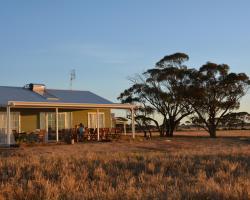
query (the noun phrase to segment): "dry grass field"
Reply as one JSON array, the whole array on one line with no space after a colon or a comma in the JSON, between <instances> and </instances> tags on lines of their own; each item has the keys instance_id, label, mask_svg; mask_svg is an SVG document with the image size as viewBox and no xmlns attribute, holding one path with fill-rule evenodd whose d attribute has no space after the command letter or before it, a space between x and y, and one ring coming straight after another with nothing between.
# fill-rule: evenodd
<instances>
[{"instance_id":1,"label":"dry grass field","mask_svg":"<svg viewBox=\"0 0 250 200\"><path fill-rule=\"evenodd\" d=\"M250 198L250 131L226 132L219 132L218 139L211 139L201 132L178 132L176 137L170 139L155 137L149 141L139 137L134 142L129 138L124 138L118 141L102 143L86 143L71 145L55 145L24 147L13 149L0 149L0 199L101 199L176 199L237 199L242 200Z\"/></svg>"}]
</instances>

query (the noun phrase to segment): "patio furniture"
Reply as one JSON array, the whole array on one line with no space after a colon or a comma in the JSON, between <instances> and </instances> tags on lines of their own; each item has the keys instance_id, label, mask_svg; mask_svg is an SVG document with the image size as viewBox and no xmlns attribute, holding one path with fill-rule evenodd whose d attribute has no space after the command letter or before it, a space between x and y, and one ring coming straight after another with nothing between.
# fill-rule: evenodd
<instances>
[{"instance_id":1,"label":"patio furniture","mask_svg":"<svg viewBox=\"0 0 250 200\"><path fill-rule=\"evenodd\" d=\"M104 136L105 140L110 140L111 137L110 130L109 128L104 128L103 130L104 132Z\"/></svg>"},{"instance_id":2,"label":"patio furniture","mask_svg":"<svg viewBox=\"0 0 250 200\"><path fill-rule=\"evenodd\" d=\"M14 138L15 142L17 142L19 137L19 133L15 130L12 130L12 131Z\"/></svg>"},{"instance_id":3,"label":"patio furniture","mask_svg":"<svg viewBox=\"0 0 250 200\"><path fill-rule=\"evenodd\" d=\"M45 140L46 130L40 130L38 133L38 142L43 143L45 143Z\"/></svg>"},{"instance_id":4,"label":"patio furniture","mask_svg":"<svg viewBox=\"0 0 250 200\"><path fill-rule=\"evenodd\" d=\"M99 128L100 139L103 140L105 140L105 133L104 128Z\"/></svg>"},{"instance_id":5,"label":"patio furniture","mask_svg":"<svg viewBox=\"0 0 250 200\"><path fill-rule=\"evenodd\" d=\"M86 127L85 130L83 137L83 140L90 140L89 131L88 127L87 129Z\"/></svg>"},{"instance_id":6,"label":"patio furniture","mask_svg":"<svg viewBox=\"0 0 250 200\"><path fill-rule=\"evenodd\" d=\"M91 128L89 129L90 133L90 140L97 140L97 129Z\"/></svg>"},{"instance_id":7,"label":"patio furniture","mask_svg":"<svg viewBox=\"0 0 250 200\"><path fill-rule=\"evenodd\" d=\"M111 135L112 139L119 139L121 135L122 131L118 128L112 128L111 131Z\"/></svg>"},{"instance_id":8,"label":"patio furniture","mask_svg":"<svg viewBox=\"0 0 250 200\"><path fill-rule=\"evenodd\" d=\"M22 133L18 133L18 141L21 142L27 142L27 133L25 132L20 132Z\"/></svg>"}]
</instances>

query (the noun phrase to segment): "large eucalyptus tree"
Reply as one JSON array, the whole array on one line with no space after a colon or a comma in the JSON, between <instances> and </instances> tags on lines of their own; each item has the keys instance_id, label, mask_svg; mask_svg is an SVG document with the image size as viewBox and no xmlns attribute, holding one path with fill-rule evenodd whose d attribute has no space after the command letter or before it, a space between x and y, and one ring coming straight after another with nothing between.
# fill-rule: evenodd
<instances>
[{"instance_id":1,"label":"large eucalyptus tree","mask_svg":"<svg viewBox=\"0 0 250 200\"><path fill-rule=\"evenodd\" d=\"M184 117L188 116L192 111L191 107L187 104L180 92L184 91L183 90L184 84L189 76L189 71L183 63L189 59L188 55L181 53L177 53L170 55L166 56L159 61L154 68L148 70L133 81L133 86L121 93L119 99L123 99L126 97L131 100L131 99L135 99L143 104L143 106L149 106L162 116L163 122L161 128L161 135L164 135L172 137L174 131L176 127ZM127 97L128 92L129 90L129 94Z\"/></svg>"},{"instance_id":2,"label":"large eucalyptus tree","mask_svg":"<svg viewBox=\"0 0 250 200\"><path fill-rule=\"evenodd\" d=\"M191 105L195 112L197 116L204 126L205 130L207 130L211 137L216 137L216 130L219 124L224 117L226 115L234 110L239 108L241 99L246 93L248 89L250 84L249 77L244 73L229 73L229 66L225 64L217 64L209 62L204 65L198 70L192 70L189 79L186 80L185 87L186 90L182 92L184 95L187 102Z\"/></svg>"}]
</instances>

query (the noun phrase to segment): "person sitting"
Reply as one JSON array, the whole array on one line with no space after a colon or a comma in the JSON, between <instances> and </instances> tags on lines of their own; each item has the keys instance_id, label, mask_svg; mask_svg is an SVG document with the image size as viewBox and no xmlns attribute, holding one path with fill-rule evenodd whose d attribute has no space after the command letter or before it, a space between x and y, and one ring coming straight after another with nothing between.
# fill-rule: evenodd
<instances>
[{"instance_id":1,"label":"person sitting","mask_svg":"<svg viewBox=\"0 0 250 200\"><path fill-rule=\"evenodd\" d=\"M79 141L83 141L83 138L85 130L84 126L81 122L79 125L79 130L78 128L79 132Z\"/></svg>"}]
</instances>

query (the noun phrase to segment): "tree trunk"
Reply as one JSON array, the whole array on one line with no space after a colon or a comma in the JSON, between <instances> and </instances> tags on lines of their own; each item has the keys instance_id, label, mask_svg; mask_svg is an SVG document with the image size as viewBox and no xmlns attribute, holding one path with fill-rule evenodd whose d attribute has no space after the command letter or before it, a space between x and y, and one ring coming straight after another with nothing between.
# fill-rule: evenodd
<instances>
[{"instance_id":1,"label":"tree trunk","mask_svg":"<svg viewBox=\"0 0 250 200\"><path fill-rule=\"evenodd\" d=\"M164 137L164 131L162 127L160 130L160 137Z\"/></svg>"},{"instance_id":2,"label":"tree trunk","mask_svg":"<svg viewBox=\"0 0 250 200\"><path fill-rule=\"evenodd\" d=\"M143 126L144 125L141 125L139 121L136 121L138 126L139 126L139 129L144 133L144 137L147 137L147 132Z\"/></svg>"},{"instance_id":3,"label":"tree trunk","mask_svg":"<svg viewBox=\"0 0 250 200\"><path fill-rule=\"evenodd\" d=\"M169 137L173 137L174 135L173 136L174 130L175 129L170 129L169 132Z\"/></svg>"},{"instance_id":4,"label":"tree trunk","mask_svg":"<svg viewBox=\"0 0 250 200\"><path fill-rule=\"evenodd\" d=\"M164 136L162 137L167 136L167 131L168 133L167 128L167 120L165 116L163 122L163 123L161 127L161 136Z\"/></svg>"},{"instance_id":5,"label":"tree trunk","mask_svg":"<svg viewBox=\"0 0 250 200\"><path fill-rule=\"evenodd\" d=\"M216 126L214 125L210 125L209 129L209 133L211 138L216 138Z\"/></svg>"},{"instance_id":6,"label":"tree trunk","mask_svg":"<svg viewBox=\"0 0 250 200\"><path fill-rule=\"evenodd\" d=\"M166 127L165 135L166 137L170 137L170 133L169 135L170 131L169 126Z\"/></svg>"},{"instance_id":7,"label":"tree trunk","mask_svg":"<svg viewBox=\"0 0 250 200\"><path fill-rule=\"evenodd\" d=\"M173 119L169 119L168 121L167 136L168 137L173 137L173 135L176 125L175 121Z\"/></svg>"},{"instance_id":8,"label":"tree trunk","mask_svg":"<svg viewBox=\"0 0 250 200\"><path fill-rule=\"evenodd\" d=\"M160 136L164 136L162 134L162 130L160 126L159 125L158 121L157 121L153 119L152 120L155 124L158 131L160 135ZM150 131L150 138L152 136L151 129Z\"/></svg>"}]
</instances>

